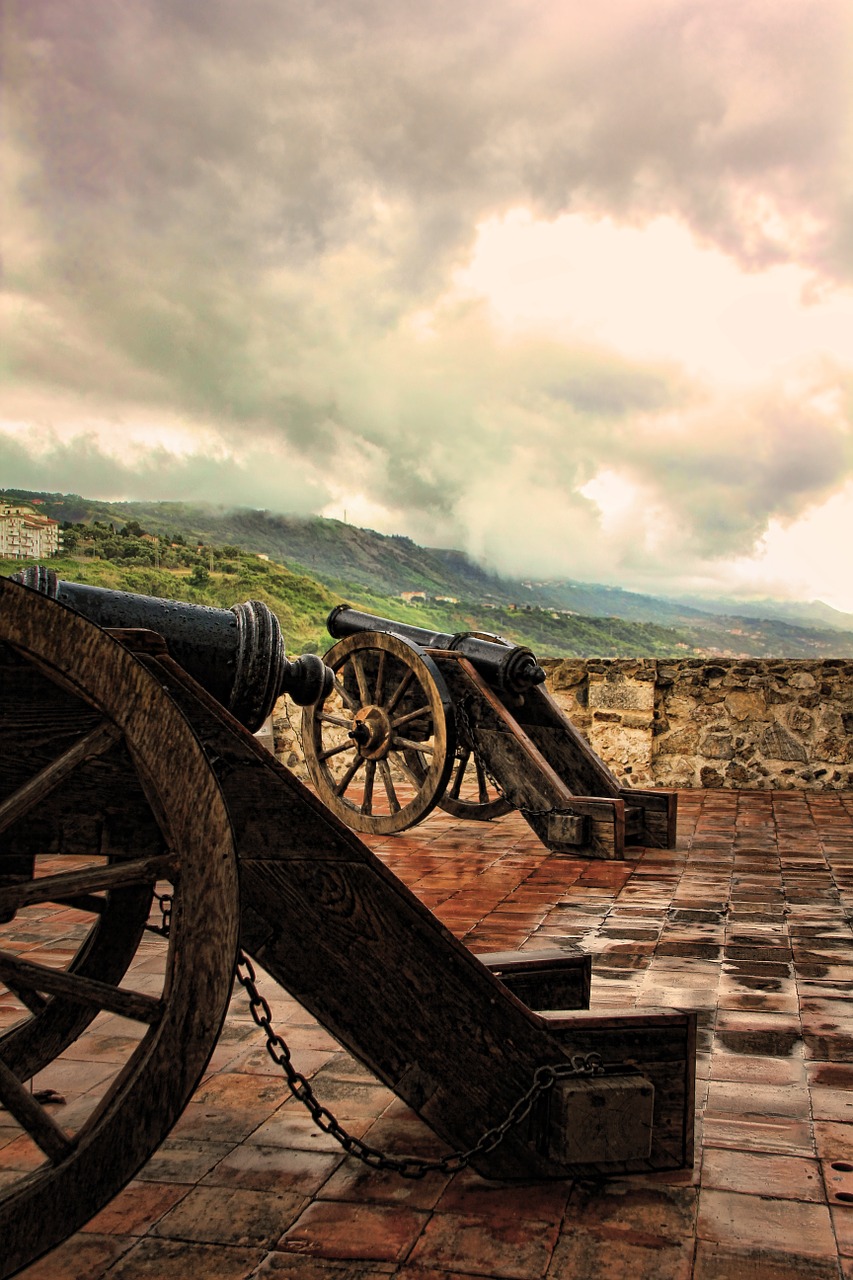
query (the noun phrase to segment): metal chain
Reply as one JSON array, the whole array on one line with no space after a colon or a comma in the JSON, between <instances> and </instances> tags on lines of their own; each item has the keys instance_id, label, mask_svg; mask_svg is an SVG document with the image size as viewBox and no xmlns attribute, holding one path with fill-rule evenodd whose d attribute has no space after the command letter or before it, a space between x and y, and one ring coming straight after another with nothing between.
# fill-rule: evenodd
<instances>
[{"instance_id":1,"label":"metal chain","mask_svg":"<svg viewBox=\"0 0 853 1280\"><path fill-rule=\"evenodd\" d=\"M503 1141L507 1134L527 1117L538 1099L563 1077L601 1074L604 1069L600 1055L594 1052L572 1055L568 1061L540 1067L534 1072L532 1085L514 1104L502 1122L486 1131L472 1148L432 1160L411 1155L394 1157L380 1151L347 1132L331 1112L320 1103L307 1079L295 1069L289 1048L281 1035L273 1028L269 1004L257 988L255 971L250 959L240 949L235 970L237 978L248 994L250 1011L254 1022L265 1033L268 1055L282 1068L292 1095L307 1108L316 1126L337 1141L345 1151L375 1169L394 1172L405 1178L420 1179L430 1172L454 1173L466 1167L474 1157L491 1152Z\"/></svg>"},{"instance_id":2,"label":"metal chain","mask_svg":"<svg viewBox=\"0 0 853 1280\"><path fill-rule=\"evenodd\" d=\"M148 932L152 932L167 939L169 938L170 933L173 899L172 894L160 894L155 892L155 896L158 902L161 914L161 921L160 925L145 924L145 928Z\"/></svg>"},{"instance_id":3,"label":"metal chain","mask_svg":"<svg viewBox=\"0 0 853 1280\"><path fill-rule=\"evenodd\" d=\"M503 799L526 818L549 817L553 815L565 815L574 816L574 811L569 808L554 806L540 810L536 810L514 800L494 775L480 751L471 721L468 715L468 707L472 700L464 696L455 706L457 722L474 756L475 762L479 764L486 776Z\"/></svg>"}]
</instances>

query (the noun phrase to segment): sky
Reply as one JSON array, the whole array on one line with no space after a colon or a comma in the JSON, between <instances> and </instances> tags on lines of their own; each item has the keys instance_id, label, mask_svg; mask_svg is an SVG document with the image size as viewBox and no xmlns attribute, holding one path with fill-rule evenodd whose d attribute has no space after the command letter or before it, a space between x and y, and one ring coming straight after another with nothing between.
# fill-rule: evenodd
<instances>
[{"instance_id":1,"label":"sky","mask_svg":"<svg viewBox=\"0 0 853 1280\"><path fill-rule=\"evenodd\" d=\"M346 0L4 0L0 102L0 486L75 492L98 498L204 501L334 517L430 545L461 548L493 570L527 578L567 577L645 591L818 599L853 612L853 7L845 0Z\"/></svg>"}]
</instances>

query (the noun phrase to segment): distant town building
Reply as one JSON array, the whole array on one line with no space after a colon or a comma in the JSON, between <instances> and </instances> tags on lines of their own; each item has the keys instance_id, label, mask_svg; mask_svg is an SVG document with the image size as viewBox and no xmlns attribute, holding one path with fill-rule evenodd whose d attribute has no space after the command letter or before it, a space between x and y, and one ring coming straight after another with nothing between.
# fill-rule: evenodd
<instances>
[{"instance_id":1,"label":"distant town building","mask_svg":"<svg viewBox=\"0 0 853 1280\"><path fill-rule=\"evenodd\" d=\"M408 603L425 603L427 599L427 594L423 591L405 591L400 593L402 599Z\"/></svg>"},{"instance_id":2,"label":"distant town building","mask_svg":"<svg viewBox=\"0 0 853 1280\"><path fill-rule=\"evenodd\" d=\"M8 559L41 559L55 554L60 550L61 538L58 522L38 513L30 505L0 503L0 557Z\"/></svg>"},{"instance_id":3,"label":"distant town building","mask_svg":"<svg viewBox=\"0 0 853 1280\"><path fill-rule=\"evenodd\" d=\"M437 603L457 604L459 601L458 597L449 596L447 595L436 595L434 598Z\"/></svg>"}]
</instances>

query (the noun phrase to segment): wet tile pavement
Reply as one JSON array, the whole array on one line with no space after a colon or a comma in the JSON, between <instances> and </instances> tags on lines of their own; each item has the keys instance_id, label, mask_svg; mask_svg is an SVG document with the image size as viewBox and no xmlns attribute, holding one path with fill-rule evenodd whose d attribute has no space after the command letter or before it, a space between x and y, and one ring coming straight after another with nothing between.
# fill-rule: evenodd
<instances>
[{"instance_id":1,"label":"wet tile pavement","mask_svg":"<svg viewBox=\"0 0 853 1280\"><path fill-rule=\"evenodd\" d=\"M687 792L679 797L678 848L630 851L625 863L593 863L548 854L515 813L492 824L463 823L437 812L412 833L372 841L375 851L473 951L542 949L574 942L593 954L592 1008L614 1010L666 1005L699 1010L696 1164L689 1172L611 1180L510 1185L485 1181L470 1171L409 1182L358 1164L317 1128L287 1091L250 1020L243 992L236 994L208 1072L174 1131L130 1185L81 1232L22 1273L26 1280L141 1280L145 1278L356 1280L491 1277L506 1280L829 1280L853 1273L853 794ZM318 1095L352 1132L389 1151L439 1155L444 1147L411 1112L336 1044L289 996L267 980L262 985L299 1069L311 1078ZM71 1106L90 1106L127 1024L113 1018L113 1025L78 1042L52 1069ZM32 911L27 947L69 949L61 912L42 920ZM24 1161L0 1112L0 1182L14 1177Z\"/></svg>"}]
</instances>

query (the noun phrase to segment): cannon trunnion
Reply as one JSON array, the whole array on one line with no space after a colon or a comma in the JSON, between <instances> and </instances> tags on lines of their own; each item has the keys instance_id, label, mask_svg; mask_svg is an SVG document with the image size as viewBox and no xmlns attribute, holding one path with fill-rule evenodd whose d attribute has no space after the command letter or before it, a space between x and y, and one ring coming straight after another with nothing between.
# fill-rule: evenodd
<instances>
[{"instance_id":1,"label":"cannon trunnion","mask_svg":"<svg viewBox=\"0 0 853 1280\"><path fill-rule=\"evenodd\" d=\"M487 1178L546 1178L679 1168L692 1161L695 1014L671 1010L589 1012L589 957L573 952L476 957L466 949L336 815L284 768L148 633L120 631L121 641L54 599L0 579L0 690L4 703L0 757L0 982L15 1017L0 1030L0 1107L30 1152L17 1179L0 1187L0 1277L8 1277L86 1222L139 1168L173 1125L205 1068L228 1003L238 936L244 949L457 1151L468 1151L505 1119L544 1071L552 1085L494 1149L475 1152L470 1163ZM33 1076L57 1061L81 1034L106 1035L113 1017L137 1028L136 1045L107 1082L93 1112L52 1104L28 1088ZM74 954L24 952L19 941L31 906L74 919ZM136 964L140 946L161 948L166 976L153 985ZM593 1054L602 1067L595 1079L578 1077L573 1064ZM145 929L160 922L162 908L171 914L169 938ZM377 650L377 664L390 674L393 647ZM424 736L411 737L426 760Z\"/></svg>"}]
</instances>

